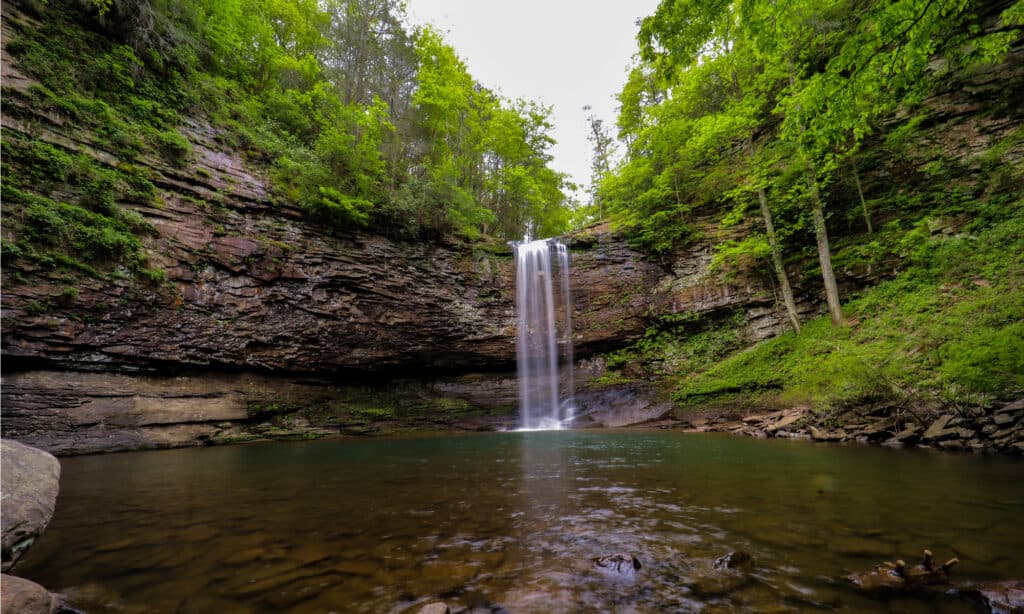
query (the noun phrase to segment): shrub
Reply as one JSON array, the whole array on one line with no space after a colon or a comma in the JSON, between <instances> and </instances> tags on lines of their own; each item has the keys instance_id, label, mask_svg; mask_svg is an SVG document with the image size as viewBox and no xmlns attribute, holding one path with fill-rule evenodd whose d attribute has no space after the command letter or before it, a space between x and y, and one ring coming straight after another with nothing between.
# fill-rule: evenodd
<instances>
[{"instance_id":1,"label":"shrub","mask_svg":"<svg viewBox=\"0 0 1024 614\"><path fill-rule=\"evenodd\" d=\"M184 165L192 151L192 146L188 139L176 130L171 129L169 130L157 133L157 147L163 157L169 162L179 167Z\"/></svg>"}]
</instances>

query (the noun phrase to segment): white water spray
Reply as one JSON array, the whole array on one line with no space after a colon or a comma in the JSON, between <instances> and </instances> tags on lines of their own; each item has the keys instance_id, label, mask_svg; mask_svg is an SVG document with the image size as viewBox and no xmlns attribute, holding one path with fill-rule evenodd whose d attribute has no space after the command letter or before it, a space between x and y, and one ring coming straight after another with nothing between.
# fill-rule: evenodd
<instances>
[{"instance_id":1,"label":"white water spray","mask_svg":"<svg viewBox=\"0 0 1024 614\"><path fill-rule=\"evenodd\" d=\"M516 307L518 319L517 354L521 425L522 430L560 429L574 417L574 395L571 302L569 287L569 255L567 247L558 240L527 241L514 244L516 259ZM561 278L557 284L553 278L556 274ZM564 369L565 377L559 375Z\"/></svg>"}]
</instances>

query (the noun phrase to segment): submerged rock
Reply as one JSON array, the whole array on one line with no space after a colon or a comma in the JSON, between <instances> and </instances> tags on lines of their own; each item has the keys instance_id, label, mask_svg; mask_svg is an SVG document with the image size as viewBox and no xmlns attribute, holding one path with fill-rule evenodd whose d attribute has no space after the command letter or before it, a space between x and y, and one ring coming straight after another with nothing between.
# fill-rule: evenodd
<instances>
[{"instance_id":1,"label":"submerged rock","mask_svg":"<svg viewBox=\"0 0 1024 614\"><path fill-rule=\"evenodd\" d=\"M53 515L59 488L60 465L56 458L48 453L12 440L2 439L0 443L0 456L2 460L2 471L0 489L3 493L0 514L2 518L2 571L8 571L42 532Z\"/></svg>"},{"instance_id":2,"label":"submerged rock","mask_svg":"<svg viewBox=\"0 0 1024 614\"><path fill-rule=\"evenodd\" d=\"M749 566L753 564L753 558L748 553L741 551L733 551L715 560L714 568L718 570L727 569L734 569Z\"/></svg>"},{"instance_id":3,"label":"submerged rock","mask_svg":"<svg viewBox=\"0 0 1024 614\"><path fill-rule=\"evenodd\" d=\"M594 558L594 562L597 567L622 575L630 575L641 569L642 565L636 557L630 554L618 553L612 555Z\"/></svg>"},{"instance_id":4,"label":"submerged rock","mask_svg":"<svg viewBox=\"0 0 1024 614\"><path fill-rule=\"evenodd\" d=\"M418 614L450 614L450 607L445 602L433 602L423 606L423 607L418 610Z\"/></svg>"}]
</instances>

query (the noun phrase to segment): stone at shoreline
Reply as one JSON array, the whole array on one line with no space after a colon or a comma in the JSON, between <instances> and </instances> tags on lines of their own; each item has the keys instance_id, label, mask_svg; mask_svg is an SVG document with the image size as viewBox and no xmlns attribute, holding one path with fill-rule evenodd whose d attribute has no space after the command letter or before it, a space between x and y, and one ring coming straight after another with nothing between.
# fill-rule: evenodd
<instances>
[{"instance_id":1,"label":"stone at shoreline","mask_svg":"<svg viewBox=\"0 0 1024 614\"><path fill-rule=\"evenodd\" d=\"M3 438L0 442L0 456L2 460L2 472L0 490L3 494L0 506L0 517L2 521L2 571L8 571L42 532L53 515L59 488L60 465L56 458L49 453Z\"/></svg>"},{"instance_id":2,"label":"stone at shoreline","mask_svg":"<svg viewBox=\"0 0 1024 614\"><path fill-rule=\"evenodd\" d=\"M999 426L1003 426L1014 423L1016 420L1015 416L1011 413L1004 412L1000 412L993 415L992 420L994 424Z\"/></svg>"},{"instance_id":3,"label":"stone at shoreline","mask_svg":"<svg viewBox=\"0 0 1024 614\"><path fill-rule=\"evenodd\" d=\"M897 433L883 443L883 445L890 446L898 446L906 443L910 443L917 438L917 434L921 427L917 425L909 425L901 431Z\"/></svg>"},{"instance_id":4,"label":"stone at shoreline","mask_svg":"<svg viewBox=\"0 0 1024 614\"><path fill-rule=\"evenodd\" d=\"M1024 398L1012 402L1005 405L997 411L997 413L1012 412L1024 412Z\"/></svg>"},{"instance_id":5,"label":"stone at shoreline","mask_svg":"<svg viewBox=\"0 0 1024 614\"><path fill-rule=\"evenodd\" d=\"M811 435L815 440L822 441L839 441L845 438L847 435L846 431L842 429L835 431L827 431L811 425L810 429Z\"/></svg>"},{"instance_id":6,"label":"stone at shoreline","mask_svg":"<svg viewBox=\"0 0 1024 614\"><path fill-rule=\"evenodd\" d=\"M28 580L5 574L0 575L0 610L6 614L52 614L58 612L59 600L42 586Z\"/></svg>"},{"instance_id":7,"label":"stone at shoreline","mask_svg":"<svg viewBox=\"0 0 1024 614\"><path fill-rule=\"evenodd\" d=\"M993 614L997 613L1020 614L1024 613L1024 579L1015 581L991 582L981 584L966 592L967 595L978 598Z\"/></svg>"},{"instance_id":8,"label":"stone at shoreline","mask_svg":"<svg viewBox=\"0 0 1024 614\"><path fill-rule=\"evenodd\" d=\"M947 414L940 417L932 423L922 436L922 439L929 440L937 438L942 434L947 424L952 419L952 415Z\"/></svg>"},{"instance_id":9,"label":"stone at shoreline","mask_svg":"<svg viewBox=\"0 0 1024 614\"><path fill-rule=\"evenodd\" d=\"M769 432L774 432L790 426L802 418L803 416L802 412L795 412L791 414L783 417L781 419L767 427L765 430Z\"/></svg>"}]
</instances>

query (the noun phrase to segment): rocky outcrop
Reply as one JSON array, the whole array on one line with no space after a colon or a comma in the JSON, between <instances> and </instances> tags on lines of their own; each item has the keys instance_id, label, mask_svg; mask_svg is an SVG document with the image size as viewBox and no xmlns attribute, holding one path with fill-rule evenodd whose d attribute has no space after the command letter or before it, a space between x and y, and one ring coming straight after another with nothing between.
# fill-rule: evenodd
<instances>
[{"instance_id":1,"label":"rocky outcrop","mask_svg":"<svg viewBox=\"0 0 1024 614\"><path fill-rule=\"evenodd\" d=\"M9 571L47 526L54 512L59 486L60 464L51 454L8 439L1 439L0 444L0 463L2 467L2 502L0 508L2 527L2 571Z\"/></svg>"},{"instance_id":2,"label":"rocky outcrop","mask_svg":"<svg viewBox=\"0 0 1024 614\"><path fill-rule=\"evenodd\" d=\"M273 439L306 439L322 437L384 434L400 430L489 430L514 428L517 393L514 377L483 375L466 376L439 381L424 379L396 380L369 386L354 380L246 373L199 373L168 375L32 370L4 376L4 433L59 455L201 445Z\"/></svg>"},{"instance_id":3,"label":"rocky outcrop","mask_svg":"<svg viewBox=\"0 0 1024 614\"><path fill-rule=\"evenodd\" d=\"M830 414L816 414L802 407L743 416L734 411L666 420L658 424L663 427L678 426L698 432L727 432L763 438L773 437L831 442L848 442L881 444L892 447L910 446L978 452L999 452L1024 455L1024 399L987 409L975 408L963 413L942 413L934 408L897 408L887 403Z\"/></svg>"},{"instance_id":4,"label":"rocky outcrop","mask_svg":"<svg viewBox=\"0 0 1024 614\"><path fill-rule=\"evenodd\" d=\"M400 389L431 406L472 404L491 417L516 405L512 254L507 244L480 242L408 242L373 233L337 233L305 220L301 210L272 196L262 169L226 144L225 133L198 120L179 128L193 146L186 163L178 167L153 154L121 159L102 139L66 119L8 95L2 121L5 134L29 136L114 169L130 165L157 187L153 201L118 203L140 215L151 230L141 238L153 267L166 273L164 281L150 282L118 274L103 279L53 269L25 258L5 261L3 272L3 433L62 454L245 440L256 437L373 432L392 415L363 392L371 387ZM624 346L640 336L655 317L685 311L706 314L743 310L748 316L751 339L769 336L782 328L769 281L755 276L720 284L708 270L714 240L743 229L717 230L714 216L693 220L701 237L666 264L643 255L604 225L571 237L576 354L578 358ZM33 83L4 53L4 82L15 91L27 92ZM290 408L281 414L250 409L273 405ZM359 408L383 420L353 419ZM323 406L343 407L322 421ZM809 299L801 304L809 312L816 309ZM634 414L653 417L626 403ZM602 423L625 423L608 415ZM614 393L598 392L596 402Z\"/></svg>"}]
</instances>

